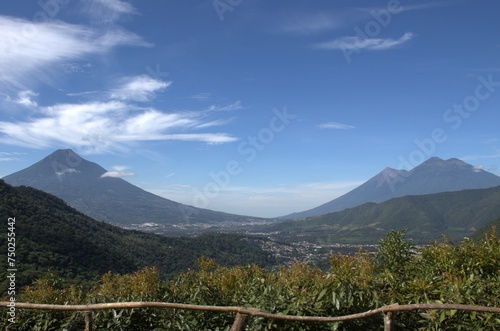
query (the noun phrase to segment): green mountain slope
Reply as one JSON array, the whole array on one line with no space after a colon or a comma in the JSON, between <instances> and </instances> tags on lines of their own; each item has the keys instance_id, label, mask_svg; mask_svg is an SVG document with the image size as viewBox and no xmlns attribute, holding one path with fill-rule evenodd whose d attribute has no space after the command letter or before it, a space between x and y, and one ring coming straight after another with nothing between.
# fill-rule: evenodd
<instances>
[{"instance_id":1,"label":"green mountain slope","mask_svg":"<svg viewBox=\"0 0 500 331\"><path fill-rule=\"evenodd\" d=\"M96 221L68 206L59 198L30 187L13 187L0 180L0 213L4 230L0 238L0 246L4 248L7 257L8 218L15 218L15 223L17 286L27 285L48 270L62 277L83 281L97 278L108 271L119 273L128 273L147 266L157 266L165 277L196 266L196 259L202 256L209 257L227 265L256 263L262 265L272 262L268 255L258 247L237 236L218 234L208 234L194 238L171 238L122 229L105 223ZM7 266L7 260L5 257L0 273L2 290L8 288L4 285Z\"/></svg>"},{"instance_id":2,"label":"green mountain slope","mask_svg":"<svg viewBox=\"0 0 500 331\"><path fill-rule=\"evenodd\" d=\"M295 221L288 221L269 227L268 231L280 231L282 239L295 240L306 240L321 243L375 243L386 233L391 230L408 230L407 236L417 242L424 243L438 239L444 234L452 240L457 240L471 235L493 219L500 217L500 186L493 188L461 191L397 198L379 204L369 203L360 206L342 211Z\"/></svg>"}]
</instances>

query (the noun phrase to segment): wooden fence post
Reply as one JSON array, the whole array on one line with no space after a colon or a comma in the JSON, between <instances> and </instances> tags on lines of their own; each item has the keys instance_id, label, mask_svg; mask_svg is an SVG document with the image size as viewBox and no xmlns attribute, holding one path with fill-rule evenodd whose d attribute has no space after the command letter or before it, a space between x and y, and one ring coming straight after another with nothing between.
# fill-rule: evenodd
<instances>
[{"instance_id":1,"label":"wooden fence post","mask_svg":"<svg viewBox=\"0 0 500 331\"><path fill-rule=\"evenodd\" d=\"M242 314L238 312L236 313L235 319L231 328L230 331L244 331L248 322L249 316L249 315Z\"/></svg>"},{"instance_id":2,"label":"wooden fence post","mask_svg":"<svg viewBox=\"0 0 500 331\"><path fill-rule=\"evenodd\" d=\"M85 322L85 331L92 331L92 311L86 311L85 314L85 318L84 316Z\"/></svg>"},{"instance_id":3,"label":"wooden fence post","mask_svg":"<svg viewBox=\"0 0 500 331\"><path fill-rule=\"evenodd\" d=\"M393 330L393 326L392 315L393 314L391 311L384 313L384 331L391 331Z\"/></svg>"}]
</instances>

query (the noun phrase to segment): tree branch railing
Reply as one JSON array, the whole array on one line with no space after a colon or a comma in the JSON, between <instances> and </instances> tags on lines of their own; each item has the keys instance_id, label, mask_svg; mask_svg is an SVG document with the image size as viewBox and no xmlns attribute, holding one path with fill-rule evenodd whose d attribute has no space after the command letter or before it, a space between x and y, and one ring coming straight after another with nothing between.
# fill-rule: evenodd
<instances>
[{"instance_id":1,"label":"tree branch railing","mask_svg":"<svg viewBox=\"0 0 500 331\"><path fill-rule=\"evenodd\" d=\"M119 309L146 308L165 308L204 311L226 313L236 313L235 319L230 331L243 331L250 317L260 317L269 319L308 322L340 322L344 321L364 318L378 314L384 314L384 330L388 331L392 330L392 313L400 311L427 310L452 310L471 311L489 313L496 313L500 314L500 308L483 306L456 304L408 304L404 305L394 304L381 307L364 312L348 315L331 317L311 316L299 316L267 313L255 308L224 306L214 306L159 302L129 302L107 303L80 305L63 305L41 304L26 303L16 302L14 307L24 309L70 311L79 311L84 313L85 317L85 331L92 331L92 312L96 310ZM0 307L4 307L9 308L9 301L0 302Z\"/></svg>"}]
</instances>

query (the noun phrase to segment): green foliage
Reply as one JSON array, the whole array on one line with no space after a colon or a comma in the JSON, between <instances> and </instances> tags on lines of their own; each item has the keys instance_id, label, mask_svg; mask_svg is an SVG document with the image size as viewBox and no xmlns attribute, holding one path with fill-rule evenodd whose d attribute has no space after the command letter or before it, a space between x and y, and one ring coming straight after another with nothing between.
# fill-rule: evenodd
<instances>
[{"instance_id":1,"label":"green foliage","mask_svg":"<svg viewBox=\"0 0 500 331\"><path fill-rule=\"evenodd\" d=\"M403 258L395 261L400 263L390 263L389 266L379 265L382 270L376 277L381 301L387 304L392 303L408 304L413 303L433 303L466 304L500 307L500 241L492 234L488 234L483 241L478 242L467 239L456 245L447 242L437 243L425 247L413 254L402 254ZM449 330L494 329L500 320L498 315L451 311L429 311L418 313L397 313L397 320L402 328L409 329L438 330ZM400 248L400 252L414 252L410 245L400 241L402 234L390 233L381 244ZM390 266L397 266L391 270Z\"/></svg>"},{"instance_id":2,"label":"green foliage","mask_svg":"<svg viewBox=\"0 0 500 331\"><path fill-rule=\"evenodd\" d=\"M408 242L404 238L406 231L399 231L391 230L384 238L379 241L378 252L376 256L378 265L388 271L394 274L405 274L414 255L414 246Z\"/></svg>"},{"instance_id":3,"label":"green foliage","mask_svg":"<svg viewBox=\"0 0 500 331\"><path fill-rule=\"evenodd\" d=\"M430 303L470 304L500 307L500 240L490 233L481 241L466 240L456 245L444 241L417 249L404 240L404 232L390 232L381 240L378 252L374 255L361 251L352 256L332 255L329 260L330 268L327 272L308 264L300 263L272 270L253 265L226 267L208 258L199 259L197 269L188 271L164 282L158 268L148 268L122 276L107 272L97 285L88 290L65 284L62 280L50 275L25 288L19 300L26 302L72 304L135 301L158 301L208 305L252 307L271 313L295 315L336 316L362 312L389 304ZM167 309L125 309L93 312L95 329L120 330L229 330L235 314ZM396 330L463 330L496 329L500 322L500 317L494 314L439 310L395 313ZM246 330L382 330L382 315L363 319L338 323L310 323L251 318ZM19 310L18 323L9 330L74 330L82 328L83 318L82 313L48 312ZM0 327L8 325L8 321L2 320Z\"/></svg>"}]
</instances>

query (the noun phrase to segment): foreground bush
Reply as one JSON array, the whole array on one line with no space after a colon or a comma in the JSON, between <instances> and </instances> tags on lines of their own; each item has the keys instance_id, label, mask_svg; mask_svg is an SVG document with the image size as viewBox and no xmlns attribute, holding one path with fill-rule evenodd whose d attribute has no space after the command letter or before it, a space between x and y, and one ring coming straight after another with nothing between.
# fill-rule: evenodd
<instances>
[{"instance_id":1,"label":"foreground bush","mask_svg":"<svg viewBox=\"0 0 500 331\"><path fill-rule=\"evenodd\" d=\"M135 273L121 276L109 273L103 276L98 286L86 291L74 286L68 287L60 280L47 277L24 289L18 300L24 302L62 304L139 301L159 301L209 305L253 307L266 312L295 315L336 316L361 312L394 303L446 303L469 304L500 307L500 241L491 233L479 242L467 240L455 245L446 241L418 249L404 240L404 232L392 232L384 236L375 255L360 251L354 256L332 255L329 259L330 269L325 272L314 266L301 263L273 270L266 270L256 266L223 267L208 259L200 259L198 270L187 271L171 281L162 282L156 268L146 268ZM214 313L165 309L127 309L94 312L94 329L102 330L229 330L235 314ZM396 313L397 330L460 330L499 329L500 315L450 310ZM9 325L9 330L83 330L83 317L81 313L45 312L18 309L17 324L10 326L3 308L2 328ZM364 319L339 323L305 323L252 318L246 330L383 330L382 315Z\"/></svg>"}]
</instances>

